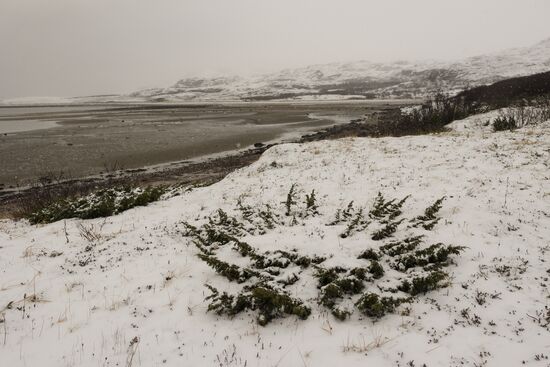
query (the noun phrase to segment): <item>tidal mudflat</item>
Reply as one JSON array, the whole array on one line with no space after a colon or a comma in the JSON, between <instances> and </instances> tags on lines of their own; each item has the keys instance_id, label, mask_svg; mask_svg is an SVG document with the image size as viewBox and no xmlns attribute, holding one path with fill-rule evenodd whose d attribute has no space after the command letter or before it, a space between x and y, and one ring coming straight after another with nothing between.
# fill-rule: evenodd
<instances>
[{"instance_id":1,"label":"tidal mudflat","mask_svg":"<svg viewBox=\"0 0 550 367\"><path fill-rule=\"evenodd\" d=\"M348 103L300 104L173 105L101 105L58 107L13 107L0 109L0 182L4 188L28 184L47 174L63 172L66 176L79 177L101 173L116 168L131 169L194 158L244 148L257 143L287 138L374 114L388 107L385 102Z\"/></svg>"}]
</instances>

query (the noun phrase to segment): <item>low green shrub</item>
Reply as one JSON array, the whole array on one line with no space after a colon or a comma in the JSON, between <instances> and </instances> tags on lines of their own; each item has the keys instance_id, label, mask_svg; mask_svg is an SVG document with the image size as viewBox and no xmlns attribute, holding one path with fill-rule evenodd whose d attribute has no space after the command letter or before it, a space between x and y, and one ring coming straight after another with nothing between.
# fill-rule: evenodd
<instances>
[{"instance_id":1,"label":"low green shrub","mask_svg":"<svg viewBox=\"0 0 550 367\"><path fill-rule=\"evenodd\" d=\"M381 219L387 218L387 220L392 220L401 215L402 211L401 209L405 202L408 200L409 196L407 196L396 203L396 199L386 200L383 195L379 192L376 198L372 208L369 213L369 216L374 219L383 220Z\"/></svg>"},{"instance_id":2,"label":"low green shrub","mask_svg":"<svg viewBox=\"0 0 550 367\"><path fill-rule=\"evenodd\" d=\"M318 209L317 199L315 194L315 190L312 190L311 194L308 195L306 194L305 202L306 206L306 211L305 216L309 215L314 216L319 214Z\"/></svg>"},{"instance_id":3,"label":"low green shrub","mask_svg":"<svg viewBox=\"0 0 550 367\"><path fill-rule=\"evenodd\" d=\"M462 119L471 115L477 112L475 104L467 101L463 98L450 98L444 94L438 91L433 97L418 108L414 108L408 112L402 113L399 119L399 126L407 131L411 131L415 133L430 132L440 131L446 125L453 121Z\"/></svg>"},{"instance_id":4,"label":"low green shrub","mask_svg":"<svg viewBox=\"0 0 550 367\"><path fill-rule=\"evenodd\" d=\"M167 188L163 187L132 188L128 187L120 187L101 190L80 198L74 199L62 199L48 205L29 214L26 218L33 224L46 223L50 223L65 219L75 218L84 219L90 219L111 216L139 206L145 206L152 202L158 201L167 190Z\"/></svg>"},{"instance_id":5,"label":"low green shrub","mask_svg":"<svg viewBox=\"0 0 550 367\"><path fill-rule=\"evenodd\" d=\"M338 209L335 215L335 219L327 225L331 226L339 224L348 221L352 216L355 211L354 207L353 206L354 202L352 200L347 206L345 209Z\"/></svg>"},{"instance_id":6,"label":"low green shrub","mask_svg":"<svg viewBox=\"0 0 550 367\"><path fill-rule=\"evenodd\" d=\"M369 248L361 253L358 257L358 259L375 260L379 260L380 256L376 251L371 248Z\"/></svg>"},{"instance_id":7,"label":"low green shrub","mask_svg":"<svg viewBox=\"0 0 550 367\"><path fill-rule=\"evenodd\" d=\"M242 283L254 276L260 276L257 272L245 268L241 268L236 265L225 262L220 260L214 256L201 253L200 252L197 256L215 270L219 274L225 277L230 281L235 281L238 283Z\"/></svg>"},{"instance_id":8,"label":"low green shrub","mask_svg":"<svg viewBox=\"0 0 550 367\"><path fill-rule=\"evenodd\" d=\"M246 310L258 311L259 314L257 320L258 324L265 326L274 319L283 317L286 315L294 315L301 319L307 319L311 313L311 309L301 301L293 298L281 291L276 290L264 285L257 285L243 289L238 295L230 295L225 292L220 294L216 288L206 285L213 293L205 299L210 300L208 311L213 311L219 315L223 315L234 316Z\"/></svg>"},{"instance_id":9,"label":"low green shrub","mask_svg":"<svg viewBox=\"0 0 550 367\"><path fill-rule=\"evenodd\" d=\"M292 212L292 206L296 205L297 204L296 199L297 194L296 191L296 184L292 184L287 195L287 199L284 203L286 209L285 214L286 216L290 216Z\"/></svg>"},{"instance_id":10,"label":"low green shrub","mask_svg":"<svg viewBox=\"0 0 550 367\"><path fill-rule=\"evenodd\" d=\"M377 261L372 261L370 266L369 268L369 272L373 277L375 279L379 279L383 276L385 272L381 264Z\"/></svg>"},{"instance_id":11,"label":"low green shrub","mask_svg":"<svg viewBox=\"0 0 550 367\"><path fill-rule=\"evenodd\" d=\"M442 207L442 203L445 199L445 196L435 201L432 205L425 209L424 214L415 218L411 221L413 227L421 227L427 230L432 230L441 218L437 215Z\"/></svg>"},{"instance_id":12,"label":"low green shrub","mask_svg":"<svg viewBox=\"0 0 550 367\"><path fill-rule=\"evenodd\" d=\"M418 267L425 267L429 265L436 268L448 265L449 257L451 255L458 255L466 248L462 246L446 245L441 243L437 243L426 248L414 251L414 252L403 255L397 259L393 266L396 270L405 271L411 268Z\"/></svg>"},{"instance_id":13,"label":"low green shrub","mask_svg":"<svg viewBox=\"0 0 550 367\"><path fill-rule=\"evenodd\" d=\"M332 267L334 268L326 269L322 268L318 268L315 274L314 275L318 280L318 288L321 288L326 285L338 279L339 278L339 274L345 273L346 269L339 267Z\"/></svg>"},{"instance_id":14,"label":"low green shrub","mask_svg":"<svg viewBox=\"0 0 550 367\"><path fill-rule=\"evenodd\" d=\"M518 125L515 118L512 116L499 116L494 120L493 125L493 130L496 131L514 130L518 128Z\"/></svg>"},{"instance_id":15,"label":"low green shrub","mask_svg":"<svg viewBox=\"0 0 550 367\"><path fill-rule=\"evenodd\" d=\"M409 252L415 249L422 243L423 236L415 236L409 237L401 241L394 241L380 247L381 252L391 257L395 257Z\"/></svg>"},{"instance_id":16,"label":"low green shrub","mask_svg":"<svg viewBox=\"0 0 550 367\"><path fill-rule=\"evenodd\" d=\"M382 297L374 293L364 293L359 299L356 303L356 307L364 314L369 317L374 318L382 318L385 314L393 312L396 307L402 303L408 301L405 299L399 299L391 297Z\"/></svg>"},{"instance_id":17,"label":"low green shrub","mask_svg":"<svg viewBox=\"0 0 550 367\"><path fill-rule=\"evenodd\" d=\"M365 230L369 224L369 222L364 218L363 213L363 209L360 208L356 213L354 217L349 222L344 232L340 234L340 238L345 238L349 237L354 233L360 231Z\"/></svg>"},{"instance_id":18,"label":"low green shrub","mask_svg":"<svg viewBox=\"0 0 550 367\"><path fill-rule=\"evenodd\" d=\"M411 282L408 280L403 281L401 285L397 288L401 291L408 293L412 296L415 296L419 294L425 294L428 292L446 286L441 282L446 279L447 279L448 275L442 271L434 271L426 276L422 276L414 277Z\"/></svg>"},{"instance_id":19,"label":"low green shrub","mask_svg":"<svg viewBox=\"0 0 550 367\"><path fill-rule=\"evenodd\" d=\"M371 235L372 240L379 241L386 238L390 237L396 232L398 227L404 220L405 219L401 219L401 220L393 222L388 222L384 227L379 230L375 232Z\"/></svg>"},{"instance_id":20,"label":"low green shrub","mask_svg":"<svg viewBox=\"0 0 550 367\"><path fill-rule=\"evenodd\" d=\"M241 240L246 236L267 234L264 230L271 219L278 225L292 226L290 221L278 220L286 214L291 218L305 218L316 214L316 200L314 191L306 195L305 206L297 210L295 185L291 186L283 209L273 211L267 206L269 220L261 219L259 206L246 206L240 200L237 204L237 216L233 217L221 209L209 217L204 217L201 225L194 226L186 223L183 235L191 238L200 251L197 255L228 281L240 283L240 291L234 294L220 293L210 287L213 294L206 299L210 301L208 309L222 315L232 316L247 310L257 311L258 315L257 323L265 325L276 318L295 315L303 319L308 317L311 311L304 303L312 299L299 296L304 287L317 285L317 302L339 320L345 320L357 310L364 315L376 319L393 312L400 304L411 301L414 297L446 286L449 275L442 270L453 263L453 256L461 253L465 248L439 243L429 246L423 245L425 235L415 235L408 230L405 236L399 236L404 221L411 227L430 229L441 219L439 214L444 198L439 199L425 209L422 214L410 220L403 217L402 207L408 198L387 200L379 193L370 211L354 208L352 201L344 208L337 211L335 220L327 225L342 225L344 231L338 237L345 238L365 232L370 222L379 223L378 229L369 234L367 241L378 241L369 243L356 257L359 263L354 266L331 266L323 267L322 263L331 256L306 255L296 250L278 250L264 251ZM243 256L238 265L225 261L227 252L219 252L224 245ZM316 277L312 283L310 276ZM393 283L391 277L397 277Z\"/></svg>"}]
</instances>

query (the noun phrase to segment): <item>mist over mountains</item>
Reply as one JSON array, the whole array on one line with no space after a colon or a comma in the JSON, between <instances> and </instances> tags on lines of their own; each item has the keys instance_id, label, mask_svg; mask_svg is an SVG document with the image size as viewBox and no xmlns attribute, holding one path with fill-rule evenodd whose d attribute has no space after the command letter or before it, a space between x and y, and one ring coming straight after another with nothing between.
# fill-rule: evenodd
<instances>
[{"instance_id":1,"label":"mist over mountains","mask_svg":"<svg viewBox=\"0 0 550 367\"><path fill-rule=\"evenodd\" d=\"M278 72L250 77L233 76L209 78L185 78L169 87L144 90L130 94L129 97L151 101L184 101L245 100L251 101L289 99L302 100L392 98L422 98L440 89L452 94L469 87L493 83L508 78L533 74L550 70L550 38L529 47L511 49L496 53L472 57L453 62L423 61L418 62L400 61L389 63L378 63L362 61L316 65L300 68L282 70Z\"/></svg>"},{"instance_id":2,"label":"mist over mountains","mask_svg":"<svg viewBox=\"0 0 550 367\"><path fill-rule=\"evenodd\" d=\"M111 95L57 99L53 98L9 100L3 103L37 103L134 102L166 102L263 101L285 100L290 101L389 99L399 99L422 98L441 90L450 94L455 94L467 88L489 84L509 78L534 74L550 70L550 37L532 46L505 50L500 52L471 57L452 62L430 61L399 61L388 63L361 61L314 65L248 77L238 76L224 76L204 78L196 77L181 79L169 87L140 90L126 95Z\"/></svg>"}]
</instances>

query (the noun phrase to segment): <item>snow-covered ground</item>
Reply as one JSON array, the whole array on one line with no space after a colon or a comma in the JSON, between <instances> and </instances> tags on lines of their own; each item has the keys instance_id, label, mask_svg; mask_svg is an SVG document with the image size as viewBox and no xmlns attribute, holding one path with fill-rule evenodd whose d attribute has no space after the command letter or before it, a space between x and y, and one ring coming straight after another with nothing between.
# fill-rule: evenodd
<instances>
[{"instance_id":1,"label":"snow-covered ground","mask_svg":"<svg viewBox=\"0 0 550 367\"><path fill-rule=\"evenodd\" d=\"M213 186L194 189L176 197L105 219L81 221L73 220L35 227L23 222L0 221L0 366L315 366L550 366L550 341L550 123L495 134L484 124L491 114L453 123L453 131L435 135L379 139L363 138L281 145L268 150L257 163L235 172ZM302 270L289 295L303 300L313 311L306 321L290 316L259 327L254 313L242 313L231 319L207 311L208 284L233 293L242 286L227 281L197 257L199 251L183 233L182 220L197 226L219 208L238 218L237 201L254 207L270 203L274 213L281 213L279 224L262 234L246 234L242 239L261 251L278 249L328 257L323 266L360 266L357 254L391 240L373 241L371 228L341 239L345 225L328 226L337 211L352 201L368 213L378 192L391 199L411 195L403 207L403 217L411 219L440 197L445 196L439 223L430 231L401 224L393 239L412 234L424 234L427 242L467 246L446 270L451 274L449 286L418 297L376 321L355 310L347 321L339 321L317 302L318 292L312 269ZM298 217L294 226L282 203L294 182L300 199L294 210L303 211L303 197L314 189L317 195L319 216ZM380 288L396 274L389 270L377 283ZM242 265L245 258L225 253L231 261Z\"/></svg>"}]
</instances>

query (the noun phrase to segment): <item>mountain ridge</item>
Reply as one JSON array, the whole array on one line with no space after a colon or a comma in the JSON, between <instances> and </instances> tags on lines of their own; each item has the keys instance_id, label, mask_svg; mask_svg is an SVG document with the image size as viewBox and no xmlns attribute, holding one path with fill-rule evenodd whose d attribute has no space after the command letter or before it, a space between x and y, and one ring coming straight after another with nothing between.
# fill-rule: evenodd
<instances>
[{"instance_id":1,"label":"mountain ridge","mask_svg":"<svg viewBox=\"0 0 550 367\"><path fill-rule=\"evenodd\" d=\"M132 93L119 95L79 97L58 99L58 103L102 103L106 102L147 103L164 102L179 103L186 102L273 101L361 100L372 99L421 99L441 90L453 96L468 88L491 84L502 80L550 71L550 37L531 46L515 48L466 58L455 61L415 61L399 60L391 62L373 62L366 60L311 65L297 68L288 68L269 73L251 76L227 75L211 77L190 77L181 79L169 87L144 89ZM5 101L3 105L22 103L17 100ZM45 103L43 98L36 103ZM27 99L22 99L26 103L32 103Z\"/></svg>"},{"instance_id":2,"label":"mountain ridge","mask_svg":"<svg viewBox=\"0 0 550 367\"><path fill-rule=\"evenodd\" d=\"M364 60L351 62L320 64L296 68L288 68L276 72L249 77L233 76L225 76L210 78L193 77L181 79L168 88L157 88L131 93L129 97L146 99L152 101L180 101L239 100L246 101L290 99L295 100L339 99L398 98L423 98L437 90L443 90L451 94L455 94L467 88L489 84L509 78L534 74L550 70L550 37L530 47L514 48L489 54L470 57L455 62L433 61L411 61L401 60L387 63L375 62Z\"/></svg>"}]
</instances>

